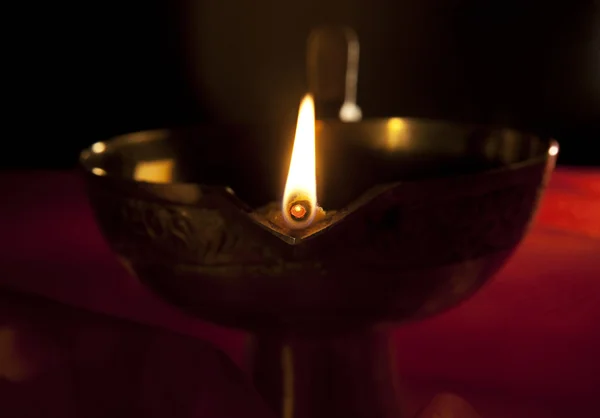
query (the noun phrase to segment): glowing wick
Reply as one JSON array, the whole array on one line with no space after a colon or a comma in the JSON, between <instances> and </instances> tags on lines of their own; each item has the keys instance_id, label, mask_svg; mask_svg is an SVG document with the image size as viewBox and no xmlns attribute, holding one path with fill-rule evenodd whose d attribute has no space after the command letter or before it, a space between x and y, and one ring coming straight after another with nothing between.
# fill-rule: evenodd
<instances>
[{"instance_id":1,"label":"glowing wick","mask_svg":"<svg viewBox=\"0 0 600 418\"><path fill-rule=\"evenodd\" d=\"M301 221L305 220L310 211L310 205L308 205L304 202L297 202L292 205L290 209L290 214L292 219L296 221Z\"/></svg>"}]
</instances>

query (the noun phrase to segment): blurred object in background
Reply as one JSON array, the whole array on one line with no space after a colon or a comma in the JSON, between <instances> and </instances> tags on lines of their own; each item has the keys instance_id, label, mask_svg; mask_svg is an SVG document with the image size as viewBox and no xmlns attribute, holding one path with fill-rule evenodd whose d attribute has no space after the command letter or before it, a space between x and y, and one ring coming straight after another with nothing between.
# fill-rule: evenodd
<instances>
[{"instance_id":1,"label":"blurred object in background","mask_svg":"<svg viewBox=\"0 0 600 418\"><path fill-rule=\"evenodd\" d=\"M145 2L106 0L90 1L77 5L53 3L51 10L25 10L16 23L6 62L14 77L6 79L18 88L14 99L7 99L13 110L7 126L14 134L4 139L12 150L1 153L0 165L8 167L73 167L80 149L99 139L127 131L203 122L278 122L294 116L299 99L306 90L306 42L311 29L324 24L344 24L356 30L361 44L360 72L357 96L364 117L398 115L505 124L554 134L561 143L561 164L600 164L600 156L588 150L600 136L600 6L593 0L556 2L501 0L482 2L471 0L416 1L306 0L299 2L224 0L152 0Z\"/></svg>"},{"instance_id":2,"label":"blurred object in background","mask_svg":"<svg viewBox=\"0 0 600 418\"><path fill-rule=\"evenodd\" d=\"M360 46L358 36L352 28L345 26L327 25L312 29L307 40L306 73L307 89L315 99L316 119L337 118L345 122L359 122L362 117L362 111L358 105L356 96L358 79Z\"/></svg>"}]
</instances>

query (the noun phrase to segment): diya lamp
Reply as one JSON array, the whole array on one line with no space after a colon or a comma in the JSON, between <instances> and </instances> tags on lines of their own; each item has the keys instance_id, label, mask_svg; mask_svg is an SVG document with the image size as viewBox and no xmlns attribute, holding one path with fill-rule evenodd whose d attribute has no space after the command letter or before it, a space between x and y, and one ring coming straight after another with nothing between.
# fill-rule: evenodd
<instances>
[{"instance_id":1,"label":"diya lamp","mask_svg":"<svg viewBox=\"0 0 600 418\"><path fill-rule=\"evenodd\" d=\"M295 130L271 126L200 127L132 133L95 145L82 153L81 164L85 170L90 201L101 230L112 249L144 284L170 303L192 315L220 324L253 332L253 376L258 390L279 416L292 418L393 418L404 417L390 351L392 342L387 324L398 324L438 314L473 295L506 261L525 234L555 162L559 146L552 140L508 129L405 118L369 119L349 124L335 119L315 121L313 100L309 94L302 101Z\"/></svg>"}]
</instances>

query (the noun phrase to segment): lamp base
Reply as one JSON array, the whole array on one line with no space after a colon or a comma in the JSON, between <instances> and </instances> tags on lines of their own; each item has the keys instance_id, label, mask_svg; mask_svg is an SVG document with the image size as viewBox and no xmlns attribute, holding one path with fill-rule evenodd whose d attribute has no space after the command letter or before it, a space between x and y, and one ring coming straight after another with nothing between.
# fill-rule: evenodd
<instances>
[{"instance_id":1,"label":"lamp base","mask_svg":"<svg viewBox=\"0 0 600 418\"><path fill-rule=\"evenodd\" d=\"M378 328L337 335L326 335L310 336L294 334L259 334L253 339L252 354L253 377L256 387L277 415L283 418L330 418L334 417L355 418L403 418L407 416L402 406L402 400L394 364L392 335L389 329Z\"/></svg>"}]
</instances>

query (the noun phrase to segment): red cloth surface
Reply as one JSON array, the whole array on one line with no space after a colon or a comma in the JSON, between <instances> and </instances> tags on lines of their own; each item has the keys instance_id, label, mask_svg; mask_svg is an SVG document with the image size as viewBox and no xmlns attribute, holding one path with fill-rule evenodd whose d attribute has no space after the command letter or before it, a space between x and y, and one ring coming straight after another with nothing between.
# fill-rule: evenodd
<instances>
[{"instance_id":1,"label":"red cloth surface","mask_svg":"<svg viewBox=\"0 0 600 418\"><path fill-rule=\"evenodd\" d=\"M594 407L600 391L600 227L600 170L559 169L554 175L533 228L513 258L490 285L456 309L429 320L401 327L397 329L399 365L406 382L418 395L447 389L455 391L471 402L483 417L558 417L593 416L600 408ZM108 249L94 223L80 179L72 172L11 172L0 175L3 196L0 211L0 285L45 296L75 306L169 329L211 341L241 364L245 334L228 330L187 317L154 297L125 272Z\"/></svg>"}]
</instances>

